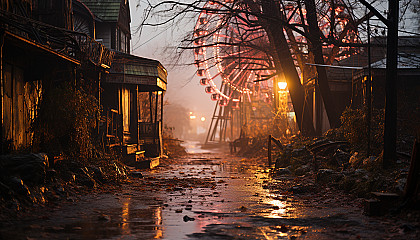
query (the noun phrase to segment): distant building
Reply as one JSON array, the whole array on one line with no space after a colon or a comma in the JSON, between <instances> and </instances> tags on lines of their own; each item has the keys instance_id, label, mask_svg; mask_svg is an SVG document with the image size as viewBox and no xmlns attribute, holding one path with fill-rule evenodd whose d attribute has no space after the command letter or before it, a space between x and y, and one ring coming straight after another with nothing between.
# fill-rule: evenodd
<instances>
[{"instance_id":1,"label":"distant building","mask_svg":"<svg viewBox=\"0 0 420 240\"><path fill-rule=\"evenodd\" d=\"M363 51L333 64L336 66L342 66L345 68L328 68L327 71L329 84L337 111L341 114L346 107L357 108L363 108L366 98L366 87L365 80L368 74L368 60L367 51L365 48ZM398 73L399 100L403 97L410 97L405 100L415 103L420 102L416 92L420 92L420 37L399 37L399 44ZM386 57L386 39L383 37L372 39L371 57L372 85L372 106L376 108L384 108L385 104L385 79ZM330 129L330 127L325 109L323 105L322 98L315 86L316 79L310 79L307 89L307 96L308 104L312 111L314 124L320 134ZM353 69L345 67L357 67Z\"/></svg>"}]
</instances>

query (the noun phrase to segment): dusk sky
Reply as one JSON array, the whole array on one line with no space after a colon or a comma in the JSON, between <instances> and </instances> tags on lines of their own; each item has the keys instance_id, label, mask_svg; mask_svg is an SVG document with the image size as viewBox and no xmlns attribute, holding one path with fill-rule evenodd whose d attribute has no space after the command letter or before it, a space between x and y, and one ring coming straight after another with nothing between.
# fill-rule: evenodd
<instances>
[{"instance_id":1,"label":"dusk sky","mask_svg":"<svg viewBox=\"0 0 420 240\"><path fill-rule=\"evenodd\" d=\"M210 94L206 94L203 87L199 83L199 77L195 74L196 66L174 66L174 56L168 53L177 46L178 40L189 31L193 31L195 22L189 22L190 26L183 25L182 29L166 28L148 27L144 28L141 36L135 31L143 19L144 3L140 7L136 7L139 0L130 0L132 37L132 54L148 58L155 59L161 62L168 71L168 86L165 98L171 103L177 103L181 104L191 111L196 113L199 117L204 116L209 120L213 112L215 102L211 101ZM182 64L188 64L193 62L193 51L185 53Z\"/></svg>"}]
</instances>

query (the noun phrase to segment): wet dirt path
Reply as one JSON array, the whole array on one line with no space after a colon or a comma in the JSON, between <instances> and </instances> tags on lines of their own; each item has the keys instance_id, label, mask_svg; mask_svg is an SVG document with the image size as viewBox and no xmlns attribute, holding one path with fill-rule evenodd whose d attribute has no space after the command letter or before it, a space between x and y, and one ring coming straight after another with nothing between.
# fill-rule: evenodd
<instances>
[{"instance_id":1,"label":"wet dirt path","mask_svg":"<svg viewBox=\"0 0 420 240\"><path fill-rule=\"evenodd\" d=\"M144 178L132 178L120 187L97 193L84 196L72 203L67 202L57 206L37 210L22 219L1 224L0 236L4 239L192 239L409 239L414 235L403 234L399 226L403 223L396 220L387 222L381 218L370 218L362 215L359 201L326 189L315 189L310 179L299 180L287 174L271 179L262 159L244 159L224 153L210 153L189 147L191 154L174 161L168 161L156 169L143 172Z\"/></svg>"}]
</instances>

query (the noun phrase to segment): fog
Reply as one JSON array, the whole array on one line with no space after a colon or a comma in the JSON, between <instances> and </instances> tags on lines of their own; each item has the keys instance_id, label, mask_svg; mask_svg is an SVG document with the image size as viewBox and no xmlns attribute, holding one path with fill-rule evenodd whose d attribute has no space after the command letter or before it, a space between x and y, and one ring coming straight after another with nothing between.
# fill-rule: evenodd
<instances>
[{"instance_id":1,"label":"fog","mask_svg":"<svg viewBox=\"0 0 420 240\"><path fill-rule=\"evenodd\" d=\"M173 137L180 138L186 140L203 140L203 136L206 131L211 119L215 102L211 101L210 95L205 93L204 87L199 84L199 78L196 74L196 67L192 64L194 59L192 51L184 53L181 59L177 60L177 56L174 52L181 38L189 31L193 31L195 22L190 22L180 28L179 26L151 27L143 27L141 35L136 31L143 18L144 4L140 3L141 6L137 7L138 0L130 0L131 18L131 31L132 35L131 46L132 51L131 54L160 61L168 71L168 75L167 92L165 93L164 124L173 128ZM189 115L196 116L190 119Z\"/></svg>"}]
</instances>

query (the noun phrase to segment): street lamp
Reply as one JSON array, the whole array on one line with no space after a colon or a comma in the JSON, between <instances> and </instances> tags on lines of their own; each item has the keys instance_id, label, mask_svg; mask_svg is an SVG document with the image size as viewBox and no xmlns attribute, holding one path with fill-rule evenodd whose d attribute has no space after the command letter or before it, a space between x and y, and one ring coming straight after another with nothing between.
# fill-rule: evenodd
<instances>
[{"instance_id":1,"label":"street lamp","mask_svg":"<svg viewBox=\"0 0 420 240\"><path fill-rule=\"evenodd\" d=\"M287 82L278 82L278 84L279 90L283 90L284 91L287 87Z\"/></svg>"},{"instance_id":2,"label":"street lamp","mask_svg":"<svg viewBox=\"0 0 420 240\"><path fill-rule=\"evenodd\" d=\"M277 108L279 112L279 117L280 115L284 124L282 128L284 128L284 134L288 136L288 131L290 132L289 128L288 117L288 112L289 114L288 107L288 98L287 83L286 81L279 81L278 83L277 81L278 91L278 104Z\"/></svg>"}]
</instances>

